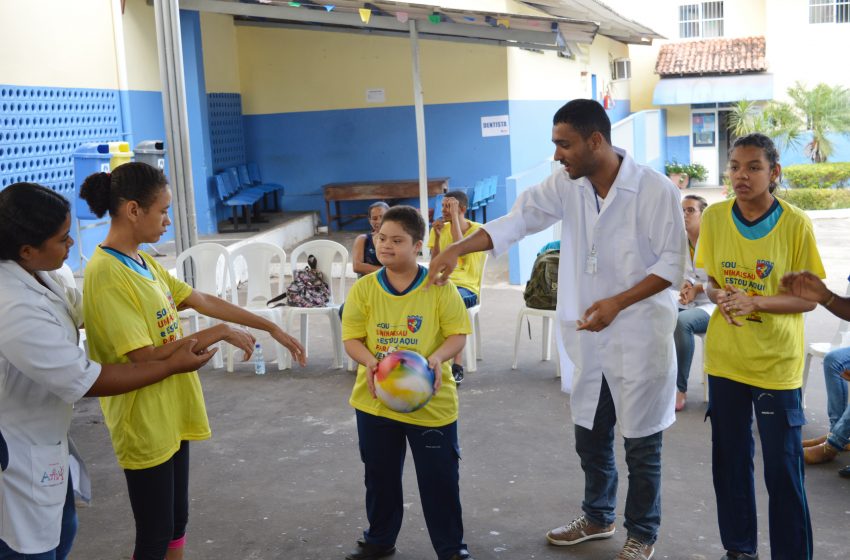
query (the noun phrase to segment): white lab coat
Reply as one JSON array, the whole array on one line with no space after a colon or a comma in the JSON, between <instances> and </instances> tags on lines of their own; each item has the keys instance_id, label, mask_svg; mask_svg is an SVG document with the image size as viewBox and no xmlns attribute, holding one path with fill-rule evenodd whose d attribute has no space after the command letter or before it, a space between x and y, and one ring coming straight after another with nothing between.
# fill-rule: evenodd
<instances>
[{"instance_id":1,"label":"white lab coat","mask_svg":"<svg viewBox=\"0 0 850 560\"><path fill-rule=\"evenodd\" d=\"M6 470L0 473L0 538L15 551L26 554L36 554L54 549L59 542L63 506L66 498L69 464L67 435L71 419L73 404L87 393L99 375L101 368L99 364L89 361L78 345L78 326L82 320L80 291L64 286L55 273L39 273L47 288L12 261L0 261L0 429L9 450L9 463Z\"/></svg>"},{"instance_id":2,"label":"white lab coat","mask_svg":"<svg viewBox=\"0 0 850 560\"><path fill-rule=\"evenodd\" d=\"M645 166L639 165L623 151L616 150L623 158L616 180L597 213L597 198L588 178L572 181L562 169L519 196L509 214L483 226L492 239L494 255L501 254L518 240L562 220L557 313L564 344L576 368L571 397L572 418L577 425L592 429L600 391L603 372L610 388L621 432L627 438L643 437L661 431L673 423L676 373L673 334L676 321L676 304L668 289L624 309L609 326L597 333L583 331L576 333L574 323L594 302L626 291L652 273L676 285L681 282L687 248L679 191L666 177ZM596 274L586 273L587 258L595 244L598 262Z\"/></svg>"}]
</instances>

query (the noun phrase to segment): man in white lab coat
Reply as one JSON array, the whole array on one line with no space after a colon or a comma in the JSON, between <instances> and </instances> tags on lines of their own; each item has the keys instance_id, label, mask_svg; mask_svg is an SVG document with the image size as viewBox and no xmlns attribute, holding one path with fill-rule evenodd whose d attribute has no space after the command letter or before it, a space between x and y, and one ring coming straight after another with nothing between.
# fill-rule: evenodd
<instances>
[{"instance_id":1,"label":"man in white lab coat","mask_svg":"<svg viewBox=\"0 0 850 560\"><path fill-rule=\"evenodd\" d=\"M577 450L586 479L582 516L546 534L552 545L570 545L614 535L617 477L613 448L615 422L624 436L629 479L625 510L626 543L616 560L648 560L652 557L660 523L661 451L662 431L673 423L676 373L673 334L676 321L676 305L667 288L681 280L687 247L679 192L667 178L646 166L639 165L627 154L611 146L609 118L596 101L579 99L567 103L555 114L552 135L556 158L565 168L520 195L509 214L484 226L480 231L448 247L430 262L428 282L444 283L460 255L489 249L496 256L527 235L538 232L562 220L559 284L572 288L558 291L557 314L568 351L576 367L571 403Z\"/></svg>"}]
</instances>

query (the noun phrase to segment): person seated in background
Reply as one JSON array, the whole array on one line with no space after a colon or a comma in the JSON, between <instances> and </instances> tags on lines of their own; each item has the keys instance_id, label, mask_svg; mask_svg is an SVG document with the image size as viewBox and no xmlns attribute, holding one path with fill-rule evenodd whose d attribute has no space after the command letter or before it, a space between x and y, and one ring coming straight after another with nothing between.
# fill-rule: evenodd
<instances>
[{"instance_id":1,"label":"person seated in background","mask_svg":"<svg viewBox=\"0 0 850 560\"><path fill-rule=\"evenodd\" d=\"M813 439L803 440L804 457L806 464L819 464L833 461L841 451L850 450L850 406L848 406L848 387L847 382L850 378L850 346L831 351L824 357L823 365L827 394L827 408L830 426L830 433ZM790 273L783 277L782 284L793 295L821 304L834 315L844 320L850 320L850 298L844 298L833 294L819 278L809 272ZM840 476L850 478L850 466L846 466L839 471Z\"/></svg>"},{"instance_id":2,"label":"person seated in background","mask_svg":"<svg viewBox=\"0 0 850 560\"><path fill-rule=\"evenodd\" d=\"M378 231L385 212L389 209L389 205L385 202L379 201L370 205L368 209L368 218L371 229L368 233L361 234L355 240L352 250L352 263L353 271L361 277L365 275L379 270L382 266L377 257L374 242L374 237Z\"/></svg>"},{"instance_id":3,"label":"person seated in background","mask_svg":"<svg viewBox=\"0 0 850 560\"><path fill-rule=\"evenodd\" d=\"M442 217L434 221L429 236L428 244L432 258L438 255L447 246L472 234L482 227L479 223L466 219L465 215L468 207L468 197L464 191L450 191L445 194L442 203ZM472 307L478 303L479 293L486 255L482 252L476 252L459 257L457 266L449 277L461 295L466 308ZM464 369L462 363L462 351L453 358L452 373L457 385L464 380Z\"/></svg>"},{"instance_id":4,"label":"person seated in background","mask_svg":"<svg viewBox=\"0 0 850 560\"><path fill-rule=\"evenodd\" d=\"M677 358L677 389L675 409L680 412L685 406L689 375L694 353L694 335L706 333L711 314L716 306L709 299L704 290L704 283L708 281L705 271L694 266L694 257L698 243L702 214L708 204L704 198L696 195L686 195L682 201L686 233L688 239L689 255L686 261L684 279L678 295L679 311L674 336Z\"/></svg>"}]
</instances>

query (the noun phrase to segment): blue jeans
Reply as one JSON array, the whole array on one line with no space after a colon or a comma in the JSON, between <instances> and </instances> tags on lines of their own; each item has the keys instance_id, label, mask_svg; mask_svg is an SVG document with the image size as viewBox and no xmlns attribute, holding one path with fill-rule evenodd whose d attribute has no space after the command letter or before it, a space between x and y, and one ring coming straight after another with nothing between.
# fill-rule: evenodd
<instances>
[{"instance_id":1,"label":"blue jeans","mask_svg":"<svg viewBox=\"0 0 850 560\"><path fill-rule=\"evenodd\" d=\"M596 525L607 526L614 522L618 476L614 458L614 428L616 421L614 405L607 382L603 377L602 385L592 430L575 425L576 448L585 476L585 494L582 509L587 519ZM662 431L642 438L624 438L626 458L629 474L629 484L625 508L625 527L629 536L648 544L655 542L660 524L661 464Z\"/></svg>"},{"instance_id":2,"label":"blue jeans","mask_svg":"<svg viewBox=\"0 0 850 560\"><path fill-rule=\"evenodd\" d=\"M366 543L390 546L395 544L401 527L404 509L404 496L402 486L402 475L407 445L411 448L416 472L423 512L431 541L439 560L446 560L467 548L463 541L463 527L459 488L459 451L457 435L457 422L436 428L422 427L372 415L358 410L356 414L360 452L365 468L366 505L369 528L363 533Z\"/></svg>"},{"instance_id":3,"label":"blue jeans","mask_svg":"<svg viewBox=\"0 0 850 560\"><path fill-rule=\"evenodd\" d=\"M463 300L465 307L468 308L472 307L478 303L478 296L472 291L466 288L460 287L456 287L461 296Z\"/></svg>"},{"instance_id":4,"label":"blue jeans","mask_svg":"<svg viewBox=\"0 0 850 560\"><path fill-rule=\"evenodd\" d=\"M830 424L830 433L827 441L837 449L842 450L850 441L850 406L848 406L848 389L847 382L840 376L843 371L850 369L850 347L830 351L824 358L823 365L828 400L827 405Z\"/></svg>"},{"instance_id":5,"label":"blue jeans","mask_svg":"<svg viewBox=\"0 0 850 560\"><path fill-rule=\"evenodd\" d=\"M801 431L805 418L801 404L801 390L767 390L709 374L709 410L712 432L712 468L721 541L726 550L751 554L757 550L757 516L755 496L753 459L755 450L752 428L753 409L755 410L763 457L765 483L769 498L768 510L770 546L773 560L807 560L812 558L812 530L804 483L804 470Z\"/></svg>"},{"instance_id":6,"label":"blue jeans","mask_svg":"<svg viewBox=\"0 0 850 560\"><path fill-rule=\"evenodd\" d=\"M703 309L693 308L679 311L674 334L674 339L677 357L678 374L677 379L677 388L679 392L686 393L688 386L688 378L692 363L695 348L694 339L694 334L701 334L706 333L710 317Z\"/></svg>"},{"instance_id":7,"label":"blue jeans","mask_svg":"<svg viewBox=\"0 0 850 560\"><path fill-rule=\"evenodd\" d=\"M9 547L4 541L0 540L0 560L65 560L69 555L78 527L78 523L75 506L73 487L72 482L69 475L68 486L68 490L63 510L62 522L59 545L54 549L46 552L35 554L23 554L16 552Z\"/></svg>"}]
</instances>

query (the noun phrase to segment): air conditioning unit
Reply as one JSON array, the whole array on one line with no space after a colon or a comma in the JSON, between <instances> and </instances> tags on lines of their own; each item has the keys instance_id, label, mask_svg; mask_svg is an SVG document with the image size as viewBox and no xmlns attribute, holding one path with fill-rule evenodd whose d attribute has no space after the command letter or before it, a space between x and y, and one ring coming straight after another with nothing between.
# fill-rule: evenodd
<instances>
[{"instance_id":1,"label":"air conditioning unit","mask_svg":"<svg viewBox=\"0 0 850 560\"><path fill-rule=\"evenodd\" d=\"M613 60L612 73L612 80L625 80L631 78L631 62L629 58L621 58Z\"/></svg>"}]
</instances>

